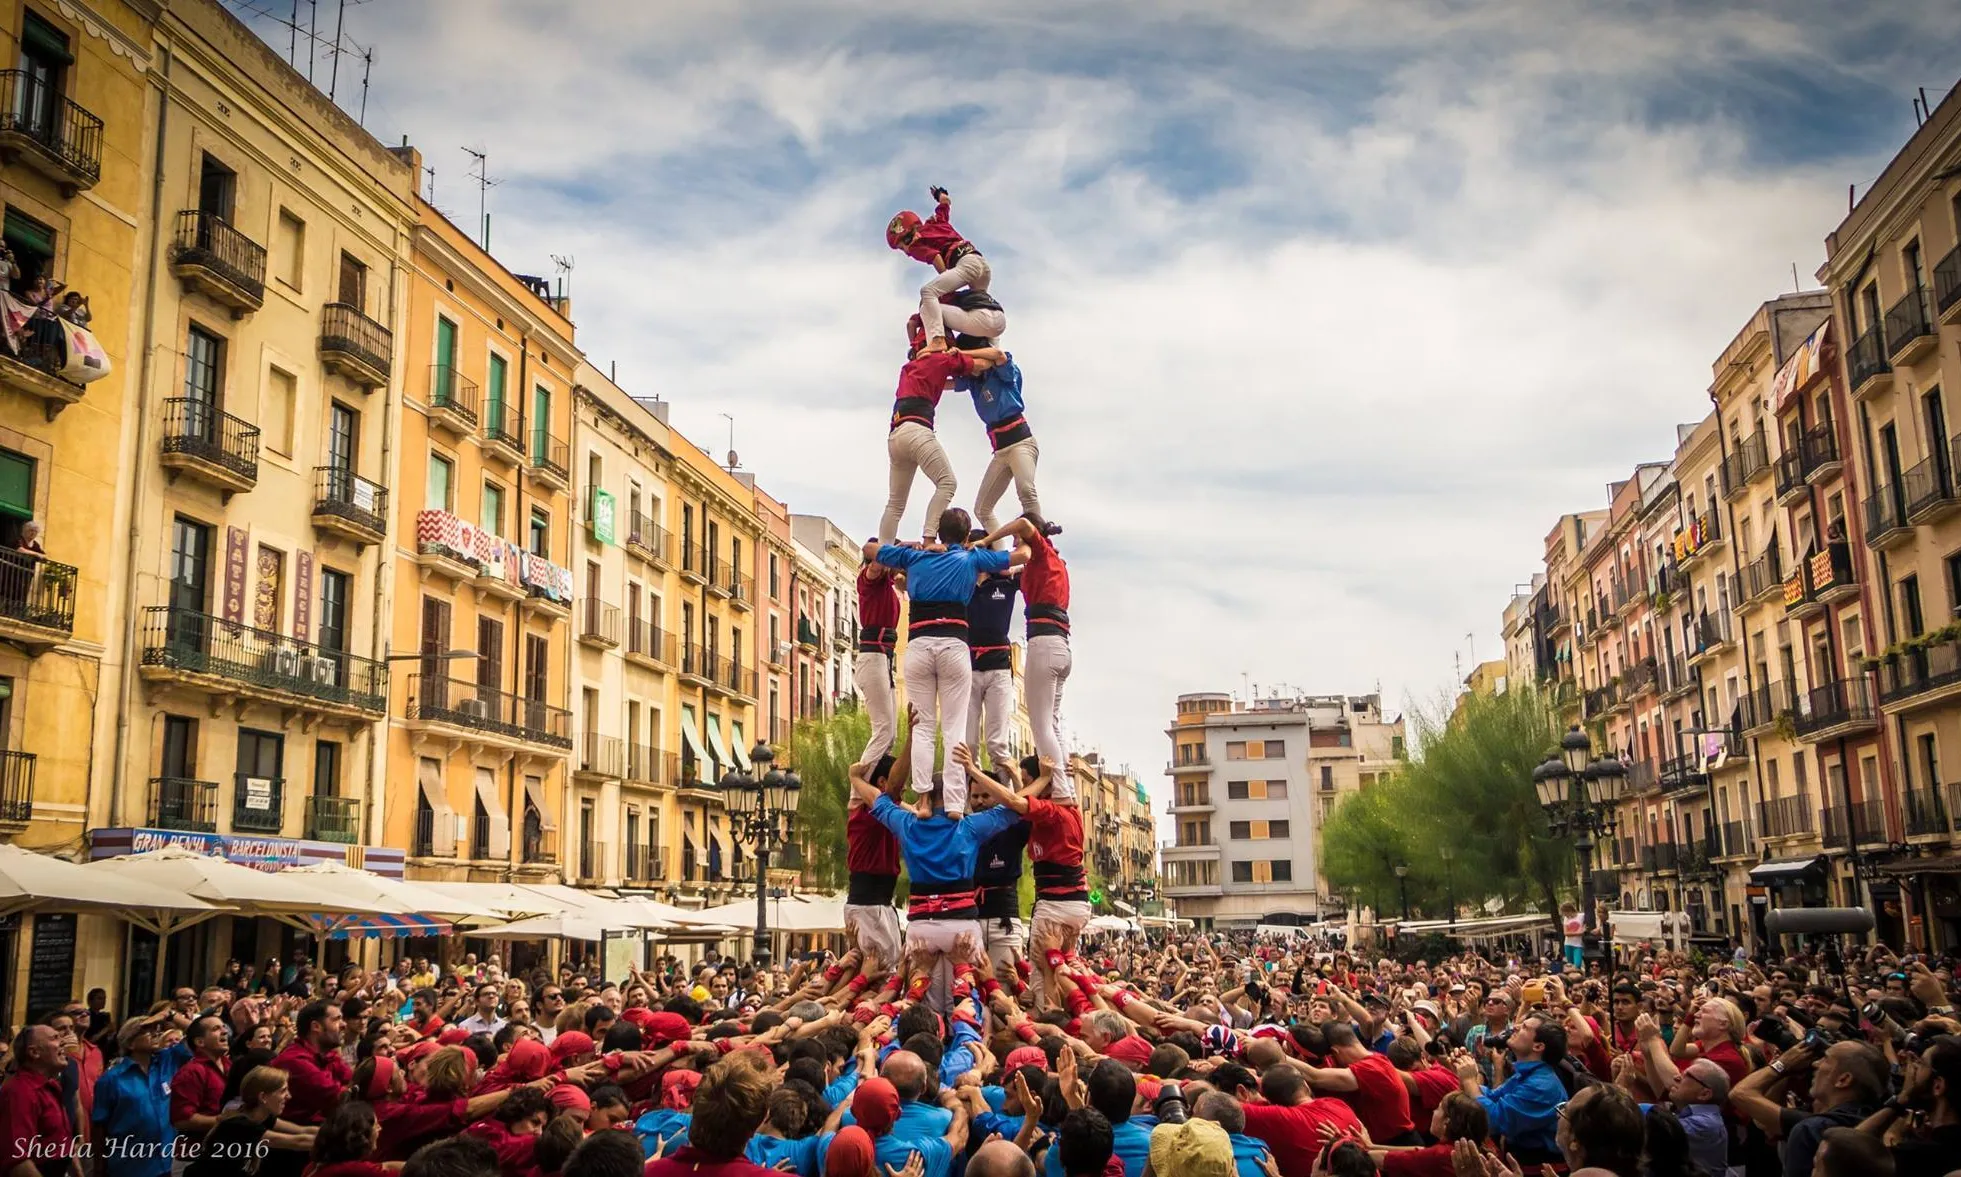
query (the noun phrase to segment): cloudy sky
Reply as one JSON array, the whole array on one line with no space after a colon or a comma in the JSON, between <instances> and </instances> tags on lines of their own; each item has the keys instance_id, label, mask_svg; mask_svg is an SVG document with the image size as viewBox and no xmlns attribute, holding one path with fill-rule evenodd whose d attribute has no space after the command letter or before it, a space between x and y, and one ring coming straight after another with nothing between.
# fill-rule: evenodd
<instances>
[{"instance_id":1,"label":"cloudy sky","mask_svg":"<svg viewBox=\"0 0 1961 1177\"><path fill-rule=\"evenodd\" d=\"M1163 789L1167 723L1177 693L1283 684L1312 692L1382 691L1392 709L1430 702L1449 686L1455 659L1498 654L1498 615L1559 512L1604 505L1607 481L1672 450L1672 425L1704 414L1711 362L1760 301L1813 281L1826 232L1911 131L1913 92L1945 93L1961 69L1961 6L1934 0L1570 4L1549 0L1176 0L904 6L867 0L374 0L347 10L347 34L375 51L367 127L391 144L406 135L435 167L434 202L466 222L476 211L464 145L489 152L494 252L515 270L548 273L548 254L570 255L580 343L634 393L672 400L675 425L720 452L732 414L742 461L778 497L868 535L884 501L884 430L908 316L927 270L884 247L883 224L937 182L955 193L955 224L989 256L1042 450L1040 487L1073 568L1076 669L1065 703L1069 733ZM968 501L986 461L979 424L951 400L941 426ZM234 8L290 13L286 0L234 0ZM253 22L282 49L288 32L264 14ZM359 103L351 64L341 71L341 104ZM905 531L923 517L923 480Z\"/></svg>"}]
</instances>

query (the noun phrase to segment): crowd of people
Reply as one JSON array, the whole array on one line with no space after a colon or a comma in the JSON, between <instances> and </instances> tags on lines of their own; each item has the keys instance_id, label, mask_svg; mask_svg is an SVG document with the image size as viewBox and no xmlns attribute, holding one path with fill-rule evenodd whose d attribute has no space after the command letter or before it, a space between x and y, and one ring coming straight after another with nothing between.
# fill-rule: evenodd
<instances>
[{"instance_id":1,"label":"crowd of people","mask_svg":"<svg viewBox=\"0 0 1961 1177\"><path fill-rule=\"evenodd\" d=\"M1961 1033L1952 963L1867 951L1835 976L1822 954L1706 962L1659 950L1616 972L1549 959L1366 960L1331 941L1237 932L1124 939L1041 963L963 933L945 952L917 943L889 962L865 945L768 969L713 958L686 968L671 958L612 981L579 969L505 977L494 958L439 969L409 958L384 972L228 967L217 982L115 1023L100 992L42 1015L14 1036L0 1093L0 1131L11 1177L94 1171L108 1177L253 1174L370 1177L402 1167L413 1177L670 1177L687 1174L1123 1177L1509 1177L1534 1172L1599 1177L1938 1177L1961 1170ZM950 960L953 975L944 1012L928 999L929 974Z\"/></svg>"}]
</instances>

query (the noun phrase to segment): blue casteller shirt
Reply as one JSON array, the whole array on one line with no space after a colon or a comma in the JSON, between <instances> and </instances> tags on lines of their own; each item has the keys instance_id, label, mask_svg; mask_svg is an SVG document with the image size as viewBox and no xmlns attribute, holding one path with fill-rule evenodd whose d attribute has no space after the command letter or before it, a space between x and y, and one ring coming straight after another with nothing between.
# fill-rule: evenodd
<instances>
[{"instance_id":1,"label":"blue casteller shirt","mask_svg":"<svg viewBox=\"0 0 1961 1177\"><path fill-rule=\"evenodd\" d=\"M871 808L872 816L896 836L910 877L916 883L951 885L971 881L982 845L1020 819L1020 815L1006 805L998 805L955 821L937 810L932 818L921 819L911 810L895 803L888 795L881 795Z\"/></svg>"},{"instance_id":2,"label":"blue casteller shirt","mask_svg":"<svg viewBox=\"0 0 1961 1177\"><path fill-rule=\"evenodd\" d=\"M1489 1116L1491 1134L1505 1137L1509 1148L1551 1152L1558 1152L1556 1137L1558 1107L1569 1098L1556 1072L1541 1062L1528 1060L1517 1063L1513 1073L1504 1083L1480 1096L1479 1101Z\"/></svg>"},{"instance_id":3,"label":"blue casteller shirt","mask_svg":"<svg viewBox=\"0 0 1961 1177\"><path fill-rule=\"evenodd\" d=\"M744 1150L745 1157L753 1163L764 1168L775 1169L780 1161L789 1161L792 1171L806 1177L820 1177L824 1155L827 1151L834 1134L821 1133L805 1138L793 1140L765 1135L759 1132L751 1137Z\"/></svg>"},{"instance_id":4,"label":"blue casteller shirt","mask_svg":"<svg viewBox=\"0 0 1961 1177\"><path fill-rule=\"evenodd\" d=\"M876 561L886 567L907 572L907 595L914 602L969 603L979 574L1006 572L1011 562L1011 554L1005 551L959 547L940 552L885 544L878 550Z\"/></svg>"},{"instance_id":5,"label":"blue casteller shirt","mask_svg":"<svg viewBox=\"0 0 1961 1177\"><path fill-rule=\"evenodd\" d=\"M878 1172L897 1172L903 1169L914 1151L923 1156L925 1177L950 1177L954 1158L950 1146L944 1138L916 1139L903 1139L898 1136L896 1132L875 1138L874 1153Z\"/></svg>"},{"instance_id":6,"label":"blue casteller shirt","mask_svg":"<svg viewBox=\"0 0 1961 1177\"><path fill-rule=\"evenodd\" d=\"M971 395L977 414L985 425L994 426L1023 414L1022 373L1009 354L1005 363L996 366L977 376L957 376L954 380L955 389Z\"/></svg>"},{"instance_id":7,"label":"blue casteller shirt","mask_svg":"<svg viewBox=\"0 0 1961 1177\"><path fill-rule=\"evenodd\" d=\"M1270 1155L1267 1145L1262 1141L1243 1134L1231 1134L1229 1138L1231 1145L1237 1177L1267 1177L1266 1161Z\"/></svg>"},{"instance_id":8,"label":"blue casteller shirt","mask_svg":"<svg viewBox=\"0 0 1961 1177\"><path fill-rule=\"evenodd\" d=\"M976 1067L978 1060L974 1047L980 1043L981 1036L976 1024L963 1021L953 1021L953 1041L943 1054L938 1070L940 1084L944 1087L955 1087L960 1076ZM876 1057L880 1067L891 1054L903 1049L903 1044L895 1041L881 1046ZM956 1011L963 1006L978 1023L980 1012L970 997L955 1005ZM830 1088L826 1088L826 1101L834 1108L844 1100L830 1098ZM851 1090L855 1091L857 1081L854 1070ZM831 1085L836 1086L843 1081L842 1077Z\"/></svg>"},{"instance_id":9,"label":"blue casteller shirt","mask_svg":"<svg viewBox=\"0 0 1961 1177\"><path fill-rule=\"evenodd\" d=\"M834 1108L850 1100L861 1080L857 1059L853 1057L847 1061L846 1068L822 1091L822 1096L828 1106Z\"/></svg>"},{"instance_id":10,"label":"blue casteller shirt","mask_svg":"<svg viewBox=\"0 0 1961 1177\"><path fill-rule=\"evenodd\" d=\"M951 1128L954 1112L937 1104L914 1100L909 1101L901 1100L899 1113L888 1136L916 1144L921 1141L938 1140ZM841 1126L855 1125L855 1116L847 1109L841 1120Z\"/></svg>"},{"instance_id":11,"label":"blue casteller shirt","mask_svg":"<svg viewBox=\"0 0 1961 1177\"><path fill-rule=\"evenodd\" d=\"M644 1155L650 1159L657 1155L670 1155L689 1142L688 1132L691 1122L691 1113L672 1109L654 1109L643 1114L636 1122L633 1130L640 1138ZM656 1153L656 1149L663 1139L665 1143Z\"/></svg>"},{"instance_id":12,"label":"blue casteller shirt","mask_svg":"<svg viewBox=\"0 0 1961 1177\"><path fill-rule=\"evenodd\" d=\"M105 1170L114 1177L168 1177L172 1170L172 1143L178 1137L169 1116L171 1083L179 1069L192 1058L190 1044L183 1042L152 1056L147 1072L127 1058L120 1059L96 1080L92 1119L104 1138Z\"/></svg>"},{"instance_id":13,"label":"blue casteller shirt","mask_svg":"<svg viewBox=\"0 0 1961 1177\"><path fill-rule=\"evenodd\" d=\"M1123 1123L1113 1126L1114 1154L1123 1166L1125 1177L1140 1177L1149 1159L1150 1135L1157 1122L1153 1116L1133 1115ZM1059 1146L1053 1145L1047 1151L1045 1165L1047 1177L1066 1177L1061 1164Z\"/></svg>"}]
</instances>

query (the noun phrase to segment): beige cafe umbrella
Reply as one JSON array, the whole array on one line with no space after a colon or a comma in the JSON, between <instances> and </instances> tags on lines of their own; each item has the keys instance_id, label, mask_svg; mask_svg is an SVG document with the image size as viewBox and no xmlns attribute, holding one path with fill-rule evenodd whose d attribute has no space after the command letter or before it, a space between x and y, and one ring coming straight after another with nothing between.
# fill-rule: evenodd
<instances>
[{"instance_id":1,"label":"beige cafe umbrella","mask_svg":"<svg viewBox=\"0 0 1961 1177\"><path fill-rule=\"evenodd\" d=\"M641 931L645 928L644 917L613 916L594 909L535 916L500 926L475 930L472 935L495 940L518 939L536 939L602 941L610 934L617 935Z\"/></svg>"},{"instance_id":2,"label":"beige cafe umbrella","mask_svg":"<svg viewBox=\"0 0 1961 1177\"><path fill-rule=\"evenodd\" d=\"M771 898L768 902L768 928L776 932L803 933L835 933L845 931L843 904L840 900L797 897ZM698 919L754 929L756 906L753 898L691 913Z\"/></svg>"},{"instance_id":3,"label":"beige cafe umbrella","mask_svg":"<svg viewBox=\"0 0 1961 1177\"><path fill-rule=\"evenodd\" d=\"M0 844L0 915L39 910L64 911L104 911L118 915L160 936L220 914L227 910L171 886L133 882L11 844Z\"/></svg>"},{"instance_id":4,"label":"beige cafe umbrella","mask_svg":"<svg viewBox=\"0 0 1961 1177\"><path fill-rule=\"evenodd\" d=\"M483 905L409 882L329 861L285 868L276 874L328 888L335 894L400 905L407 914L384 914L345 920L319 913L308 920L320 934L337 938L368 936L446 936L453 932L452 922L465 920L488 924L503 923L506 917Z\"/></svg>"},{"instance_id":5,"label":"beige cafe umbrella","mask_svg":"<svg viewBox=\"0 0 1961 1177\"><path fill-rule=\"evenodd\" d=\"M321 932L363 916L406 913L407 909L396 901L340 893L327 882L292 877L286 872L265 872L176 846L146 852L102 859L81 869L141 886L155 886L185 892L205 901L226 905L242 915L268 917L309 932ZM327 929L308 917L333 916Z\"/></svg>"},{"instance_id":6,"label":"beige cafe umbrella","mask_svg":"<svg viewBox=\"0 0 1961 1177\"><path fill-rule=\"evenodd\" d=\"M573 906L555 897L551 897L523 886L507 883L427 881L415 884L421 888L450 896L492 911L498 918L511 919L561 912Z\"/></svg>"}]
</instances>

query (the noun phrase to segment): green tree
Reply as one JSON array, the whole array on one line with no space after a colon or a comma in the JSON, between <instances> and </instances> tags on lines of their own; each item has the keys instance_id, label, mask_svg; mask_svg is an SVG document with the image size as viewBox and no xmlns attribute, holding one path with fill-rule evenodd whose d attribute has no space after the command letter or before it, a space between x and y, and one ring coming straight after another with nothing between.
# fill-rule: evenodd
<instances>
[{"instance_id":1,"label":"green tree","mask_svg":"<svg viewBox=\"0 0 1961 1177\"><path fill-rule=\"evenodd\" d=\"M870 719L866 712L854 704L844 704L830 717L799 721L792 729L789 746L778 751L803 781L798 807L798 839L803 847L806 879L812 886L828 891L842 886L846 880L846 824L849 795L849 770L870 740Z\"/></svg>"},{"instance_id":2,"label":"green tree","mask_svg":"<svg viewBox=\"0 0 1961 1177\"><path fill-rule=\"evenodd\" d=\"M1335 889L1360 888L1364 900L1386 915L1399 910L1394 866L1403 863L1412 910L1437 919L1448 915L1447 890L1461 907L1499 896L1513 906L1529 899L1551 913L1572 877L1573 858L1569 843L1551 835L1532 782L1532 770L1557 750L1561 726L1548 700L1530 688L1516 688L1498 696L1471 696L1453 718L1441 709L1416 715L1415 757L1391 779L1345 800L1322 827L1322 870ZM1447 867L1439 849L1453 852Z\"/></svg>"}]
</instances>

